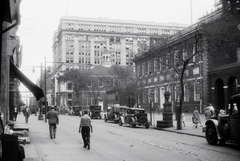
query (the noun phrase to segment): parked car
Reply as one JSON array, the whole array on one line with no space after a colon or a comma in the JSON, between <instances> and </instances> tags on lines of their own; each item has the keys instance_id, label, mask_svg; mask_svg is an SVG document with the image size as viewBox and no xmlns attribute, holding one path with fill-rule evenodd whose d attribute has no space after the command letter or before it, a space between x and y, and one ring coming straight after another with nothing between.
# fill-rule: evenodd
<instances>
[{"instance_id":1,"label":"parked car","mask_svg":"<svg viewBox=\"0 0 240 161\"><path fill-rule=\"evenodd\" d=\"M149 122L148 124L147 114L146 114L144 109L142 108L131 108L127 109L127 110L126 114L125 114L121 116L120 115L119 125L122 126L124 124L129 124L131 128L136 127L136 125L140 126L142 125L146 127L144 128L149 128Z\"/></svg>"},{"instance_id":2,"label":"parked car","mask_svg":"<svg viewBox=\"0 0 240 161\"><path fill-rule=\"evenodd\" d=\"M104 114L104 119L106 123L109 119L109 121L113 121L114 123L118 123L120 118L120 116L121 116L126 113L126 112L128 108L129 107L123 106L116 106L112 107L112 109L109 109L107 113L108 114Z\"/></svg>"},{"instance_id":3,"label":"parked car","mask_svg":"<svg viewBox=\"0 0 240 161\"><path fill-rule=\"evenodd\" d=\"M73 111L75 116L80 116L80 111L83 109L81 107L77 106L73 106Z\"/></svg>"},{"instance_id":4,"label":"parked car","mask_svg":"<svg viewBox=\"0 0 240 161\"><path fill-rule=\"evenodd\" d=\"M206 139L209 144L214 145L218 143L225 143L226 141L230 142L234 142L240 145L240 98L240 94L236 94L231 97L230 104L231 105L226 114L219 114L218 118L216 118L216 117L209 120L205 123L206 127L205 136L206 134Z\"/></svg>"},{"instance_id":5,"label":"parked car","mask_svg":"<svg viewBox=\"0 0 240 161\"><path fill-rule=\"evenodd\" d=\"M101 106L97 105L91 105L89 106L90 116L92 118L97 118L95 119L100 118L101 120Z\"/></svg>"}]
</instances>

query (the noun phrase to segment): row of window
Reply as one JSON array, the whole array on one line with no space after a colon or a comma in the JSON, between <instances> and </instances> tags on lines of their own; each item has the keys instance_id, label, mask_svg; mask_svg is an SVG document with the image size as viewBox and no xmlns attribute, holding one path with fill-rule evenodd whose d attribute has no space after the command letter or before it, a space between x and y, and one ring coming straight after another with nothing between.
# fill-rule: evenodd
<instances>
[{"instance_id":1,"label":"row of window","mask_svg":"<svg viewBox=\"0 0 240 161\"><path fill-rule=\"evenodd\" d=\"M78 64L78 66L72 65L66 65L66 71L69 71L71 69L75 69L73 68L78 69L90 69L90 65L88 64L84 64L86 63L82 64Z\"/></svg>"},{"instance_id":2,"label":"row of window","mask_svg":"<svg viewBox=\"0 0 240 161\"><path fill-rule=\"evenodd\" d=\"M121 44L119 43L110 43L109 45L109 49L112 50L117 49L115 50L120 50L121 48Z\"/></svg>"},{"instance_id":3,"label":"row of window","mask_svg":"<svg viewBox=\"0 0 240 161\"><path fill-rule=\"evenodd\" d=\"M92 52L89 50L79 50L79 56L82 57L86 57L86 56L90 57L91 55L90 53ZM119 51L111 51L111 57L116 57L120 58L121 56L121 52ZM94 56L97 57L101 57L102 55L102 51L98 50L95 50L94 52ZM126 57L128 58L132 58L134 57L134 53L132 51L128 51L127 53L126 51ZM74 53L74 51L72 50L66 50L66 57L71 56L73 57ZM139 65L138 68L139 70ZM137 71L139 71L138 69Z\"/></svg>"},{"instance_id":4,"label":"row of window","mask_svg":"<svg viewBox=\"0 0 240 161\"><path fill-rule=\"evenodd\" d=\"M161 82L168 80L170 80L175 76L173 76L169 74L165 75L167 76L162 75L158 76L153 77L155 78L151 78L143 79L140 83L141 85L145 85L154 83ZM193 70L193 75L198 75L199 73L199 67L195 67ZM189 70L186 70L185 72L185 76L189 76Z\"/></svg>"},{"instance_id":5,"label":"row of window","mask_svg":"<svg viewBox=\"0 0 240 161\"><path fill-rule=\"evenodd\" d=\"M79 58L79 63L86 64L90 64L90 58Z\"/></svg>"},{"instance_id":6,"label":"row of window","mask_svg":"<svg viewBox=\"0 0 240 161\"><path fill-rule=\"evenodd\" d=\"M90 50L80 50L79 52L79 56L90 56Z\"/></svg>"},{"instance_id":7,"label":"row of window","mask_svg":"<svg viewBox=\"0 0 240 161\"><path fill-rule=\"evenodd\" d=\"M101 50L106 49L106 43L101 42L103 43L97 43L95 42L94 44L94 48L97 49L103 49Z\"/></svg>"},{"instance_id":8,"label":"row of window","mask_svg":"<svg viewBox=\"0 0 240 161\"><path fill-rule=\"evenodd\" d=\"M87 48L88 49L92 48L91 47L91 42L87 41L79 41L79 48L82 49L80 48L85 49Z\"/></svg>"},{"instance_id":9,"label":"row of window","mask_svg":"<svg viewBox=\"0 0 240 161\"><path fill-rule=\"evenodd\" d=\"M94 31L104 31L105 33L106 29L106 26L100 25L95 25L94 27Z\"/></svg>"},{"instance_id":10,"label":"row of window","mask_svg":"<svg viewBox=\"0 0 240 161\"><path fill-rule=\"evenodd\" d=\"M161 58L156 59L152 61L143 62L142 64L137 65L137 77L139 77L150 74L165 70L167 70L171 67L167 66L172 64L169 63L174 63L173 67L177 67L178 63L179 63L179 58L176 57L175 54L173 60L174 58L173 62L168 61L172 58L168 59L165 59L165 60ZM192 59L192 63L191 63L189 63L189 66L193 65L194 64L191 64L196 62L201 63L201 61L199 57L195 56L194 55ZM194 67L192 70L193 75L199 74L200 72L200 68L198 67ZM185 60L186 58L186 52L183 52L182 57L180 59ZM190 71L188 69L185 71L185 75L188 76Z\"/></svg>"},{"instance_id":11,"label":"row of window","mask_svg":"<svg viewBox=\"0 0 240 161\"><path fill-rule=\"evenodd\" d=\"M200 100L201 92L201 87L199 82L195 82L191 88L189 84L185 84L184 87L184 102L190 102L191 98L192 98L193 101L198 101ZM180 100L180 89L179 85L174 85L176 86L168 86L167 89L170 93L172 93L170 98L169 99L170 102L173 101L179 102ZM154 88L153 91L152 101L155 103L159 103L160 94L162 97L164 94L165 88L163 87L161 88ZM153 89L148 89L147 91L143 92L139 99L139 101L140 103L142 99L142 103L149 103L151 98L150 91Z\"/></svg>"},{"instance_id":12,"label":"row of window","mask_svg":"<svg viewBox=\"0 0 240 161\"><path fill-rule=\"evenodd\" d=\"M114 92L113 94L108 94L107 96L108 100L115 100L116 96Z\"/></svg>"},{"instance_id":13,"label":"row of window","mask_svg":"<svg viewBox=\"0 0 240 161\"><path fill-rule=\"evenodd\" d=\"M178 30L172 29L164 29L150 28L146 28L140 27L142 28L136 28L137 33L140 34L145 34L162 35L172 35L179 31ZM83 31L90 31L91 29L91 25L83 24L79 24L79 25L75 27L74 24L70 23L72 24L68 24L68 29L71 30L77 29ZM94 25L93 27L93 31L102 32L107 32L107 27L108 26L100 25ZM109 30L108 32L122 32L122 31L120 26L109 26ZM125 27L125 33L134 33L134 28L132 27Z\"/></svg>"},{"instance_id":14,"label":"row of window","mask_svg":"<svg viewBox=\"0 0 240 161\"><path fill-rule=\"evenodd\" d=\"M120 65L121 63L121 59L116 59L118 58L115 59L111 58L111 60L109 56L108 61L111 61L113 65L114 64ZM104 60L105 59L102 60L102 58L94 58L94 64L97 64L95 65L99 64L99 66L102 62L102 61L106 61L106 59ZM132 63L131 62L131 64L132 64Z\"/></svg>"},{"instance_id":15,"label":"row of window","mask_svg":"<svg viewBox=\"0 0 240 161\"><path fill-rule=\"evenodd\" d=\"M78 38L79 42L79 46L81 47L83 43L91 44L91 42L86 35L78 35L79 39ZM73 48L74 42L74 35L69 35L68 33L67 37L66 42L67 47L70 47L70 44ZM103 44L107 42L106 37L102 36L95 36L94 39L95 43L103 43ZM118 37L110 37L109 41L112 43L113 42L121 43L121 39ZM133 43L133 38L131 37L127 37L126 39L125 37L125 42L129 43ZM147 39L145 38L137 38L137 42L147 42ZM85 44L84 47L86 46ZM100 42L98 42L99 40ZM89 44L88 46L90 46Z\"/></svg>"}]
</instances>

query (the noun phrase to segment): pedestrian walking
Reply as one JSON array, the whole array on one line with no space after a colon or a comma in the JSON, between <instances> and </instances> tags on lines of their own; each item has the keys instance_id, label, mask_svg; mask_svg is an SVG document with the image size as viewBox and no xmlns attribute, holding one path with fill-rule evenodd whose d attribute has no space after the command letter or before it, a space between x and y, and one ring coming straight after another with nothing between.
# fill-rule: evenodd
<instances>
[{"instance_id":1,"label":"pedestrian walking","mask_svg":"<svg viewBox=\"0 0 240 161\"><path fill-rule=\"evenodd\" d=\"M185 116L184 112L182 112L181 117L181 121L184 127L185 127Z\"/></svg>"},{"instance_id":2,"label":"pedestrian walking","mask_svg":"<svg viewBox=\"0 0 240 161\"><path fill-rule=\"evenodd\" d=\"M57 124L59 124L59 119L58 114L54 109L54 107L51 107L51 110L47 113L46 118L48 119L49 129L49 134L51 139L56 138L56 134Z\"/></svg>"},{"instance_id":3,"label":"pedestrian walking","mask_svg":"<svg viewBox=\"0 0 240 161\"><path fill-rule=\"evenodd\" d=\"M81 118L80 120L79 133L83 134L82 135L82 137L84 144L83 148L84 147L85 149L87 146L89 151L90 147L90 129L92 133L93 131L93 129L91 123L91 119L88 114L88 111L86 110L85 109L84 114Z\"/></svg>"},{"instance_id":4,"label":"pedestrian walking","mask_svg":"<svg viewBox=\"0 0 240 161\"><path fill-rule=\"evenodd\" d=\"M25 122L26 123L28 124L29 117L31 114L31 113L30 109L27 105L25 109L23 112L24 112Z\"/></svg>"},{"instance_id":5,"label":"pedestrian walking","mask_svg":"<svg viewBox=\"0 0 240 161\"><path fill-rule=\"evenodd\" d=\"M15 105L14 108L14 121L18 120L17 119L18 111L17 105Z\"/></svg>"},{"instance_id":6,"label":"pedestrian walking","mask_svg":"<svg viewBox=\"0 0 240 161\"><path fill-rule=\"evenodd\" d=\"M199 123L201 127L202 126L201 121L200 115L197 109L197 108L196 106L193 112L193 115L192 120L194 125L192 126L196 128L197 128L197 127Z\"/></svg>"}]
</instances>

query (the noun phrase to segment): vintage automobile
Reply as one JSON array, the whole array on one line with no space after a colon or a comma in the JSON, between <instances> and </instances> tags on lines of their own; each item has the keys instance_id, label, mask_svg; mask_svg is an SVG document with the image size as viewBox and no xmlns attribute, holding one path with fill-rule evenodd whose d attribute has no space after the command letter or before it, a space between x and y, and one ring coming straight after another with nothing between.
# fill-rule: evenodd
<instances>
[{"instance_id":1,"label":"vintage automobile","mask_svg":"<svg viewBox=\"0 0 240 161\"><path fill-rule=\"evenodd\" d=\"M76 116L80 116L80 111L82 111L82 107L78 106L73 106L72 109L74 113L72 113Z\"/></svg>"},{"instance_id":2,"label":"vintage automobile","mask_svg":"<svg viewBox=\"0 0 240 161\"><path fill-rule=\"evenodd\" d=\"M149 128L149 122L148 124L147 114L146 114L144 109L142 108L131 108L127 109L127 110L126 114L125 114L121 116L120 115L119 125L122 126L124 124L129 124L131 128L136 127L136 125L140 126L142 125L146 127L144 128Z\"/></svg>"},{"instance_id":3,"label":"vintage automobile","mask_svg":"<svg viewBox=\"0 0 240 161\"><path fill-rule=\"evenodd\" d=\"M96 118L97 120L97 118L101 119L101 106L97 105L91 105L89 106L90 116L92 118Z\"/></svg>"},{"instance_id":4,"label":"vintage automobile","mask_svg":"<svg viewBox=\"0 0 240 161\"><path fill-rule=\"evenodd\" d=\"M107 114L104 114L104 118L105 122L109 121L113 121L114 123L118 123L120 118L120 116L121 116L126 113L126 112L128 108L129 107L123 106L116 106L112 107L112 108L108 110Z\"/></svg>"},{"instance_id":5,"label":"vintage automobile","mask_svg":"<svg viewBox=\"0 0 240 161\"><path fill-rule=\"evenodd\" d=\"M240 94L236 94L231 97L230 101L229 101L231 106L230 107L227 111L226 114L219 114L218 118L216 118L216 117L209 120L205 123L206 127L205 133L207 142L212 145L216 145L218 142L222 144L223 144L227 141L228 142L232 142L236 143L240 145L240 98Z\"/></svg>"}]
</instances>

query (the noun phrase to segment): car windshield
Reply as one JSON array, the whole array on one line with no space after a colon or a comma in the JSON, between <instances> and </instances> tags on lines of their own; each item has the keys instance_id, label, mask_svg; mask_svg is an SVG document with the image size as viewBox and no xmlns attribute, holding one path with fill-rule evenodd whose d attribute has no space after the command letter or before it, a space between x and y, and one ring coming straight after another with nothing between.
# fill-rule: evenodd
<instances>
[{"instance_id":1,"label":"car windshield","mask_svg":"<svg viewBox=\"0 0 240 161\"><path fill-rule=\"evenodd\" d=\"M136 114L144 114L144 110L133 110L133 113Z\"/></svg>"},{"instance_id":2,"label":"car windshield","mask_svg":"<svg viewBox=\"0 0 240 161\"><path fill-rule=\"evenodd\" d=\"M119 112L124 112L128 109L125 108L119 108Z\"/></svg>"}]
</instances>

